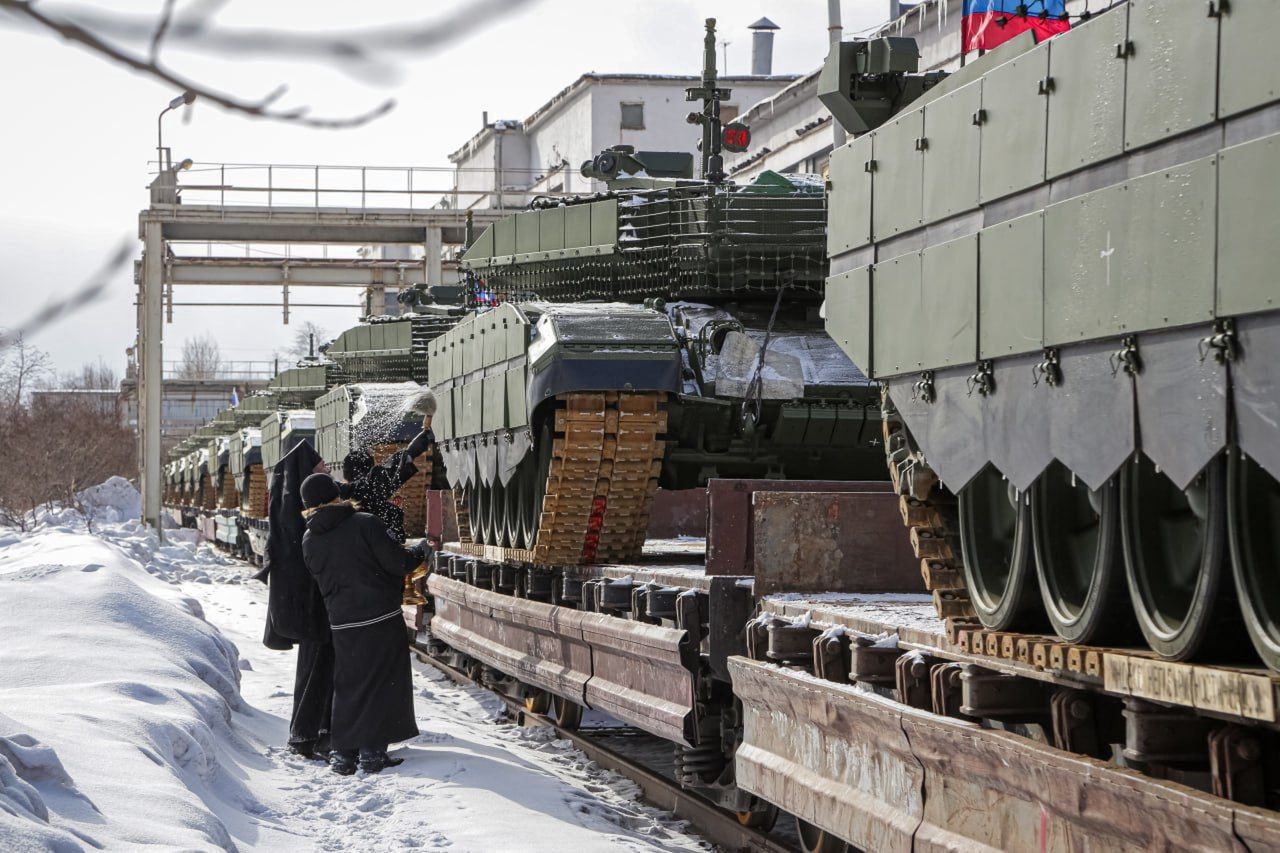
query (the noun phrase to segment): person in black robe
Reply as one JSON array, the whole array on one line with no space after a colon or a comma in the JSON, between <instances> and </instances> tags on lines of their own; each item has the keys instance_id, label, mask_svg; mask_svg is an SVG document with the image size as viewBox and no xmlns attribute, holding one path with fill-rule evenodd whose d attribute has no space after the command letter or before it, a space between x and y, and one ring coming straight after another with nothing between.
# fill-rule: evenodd
<instances>
[{"instance_id":1,"label":"person in black robe","mask_svg":"<svg viewBox=\"0 0 1280 853\"><path fill-rule=\"evenodd\" d=\"M434 436L428 427L418 434L405 449L392 454L380 464L375 464L371 454L364 450L354 450L347 454L342 465L344 482L338 484L341 498L356 502L361 510L382 520L390 536L402 544L406 540L403 509L391 500L393 495L419 471L413 461L435 444Z\"/></svg>"},{"instance_id":2,"label":"person in black robe","mask_svg":"<svg viewBox=\"0 0 1280 853\"><path fill-rule=\"evenodd\" d=\"M264 645L276 650L298 649L289 739L290 750L307 758L327 754L333 691L333 649L330 639L329 622L322 595L303 559L302 542L305 531L301 488L305 479L324 467L321 457L307 441L299 441L274 467L268 501L269 528L262 569L254 577L270 586Z\"/></svg>"},{"instance_id":3,"label":"person in black robe","mask_svg":"<svg viewBox=\"0 0 1280 853\"><path fill-rule=\"evenodd\" d=\"M332 770L341 775L350 775L358 768L372 774L402 761L386 755L387 745L417 736L408 646L401 608L404 578L425 561L427 555L424 543L407 549L389 537L381 519L357 509L350 500L342 499L338 484L327 474L313 474L302 484L302 497L307 510L307 529L302 542L304 561L322 593L329 618L334 652L333 706L330 736Z\"/></svg>"}]
</instances>

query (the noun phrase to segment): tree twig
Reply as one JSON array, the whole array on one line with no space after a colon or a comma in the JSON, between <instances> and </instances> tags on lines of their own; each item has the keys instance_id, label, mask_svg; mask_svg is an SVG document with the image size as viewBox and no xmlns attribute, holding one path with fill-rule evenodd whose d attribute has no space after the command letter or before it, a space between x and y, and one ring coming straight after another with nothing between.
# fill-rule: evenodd
<instances>
[{"instance_id":1,"label":"tree twig","mask_svg":"<svg viewBox=\"0 0 1280 853\"><path fill-rule=\"evenodd\" d=\"M304 106L282 111L272 111L265 105L274 99L269 97L258 102L246 102L163 68L155 62L143 59L118 48L77 24L52 18L37 9L30 0L0 0L0 8L24 15L36 23L72 42L77 43L115 62L168 83L178 89L193 92L202 99L212 102L229 110L254 117L294 123L315 128L333 129L355 127L366 124L391 110L395 104L394 99L388 99L372 109L361 114L343 118L316 118L306 115L308 108Z\"/></svg>"},{"instance_id":2,"label":"tree twig","mask_svg":"<svg viewBox=\"0 0 1280 853\"><path fill-rule=\"evenodd\" d=\"M164 4L159 21L156 26L151 39L150 52L150 62L154 64L158 61L160 46L171 23L176 0L164 0Z\"/></svg>"},{"instance_id":3,"label":"tree twig","mask_svg":"<svg viewBox=\"0 0 1280 853\"><path fill-rule=\"evenodd\" d=\"M126 265L131 252L131 243L126 240L119 245L106 262L88 280L85 284L69 295L50 303L20 324L0 333L0 351L55 321L73 313L97 299L109 285L113 275Z\"/></svg>"}]
</instances>

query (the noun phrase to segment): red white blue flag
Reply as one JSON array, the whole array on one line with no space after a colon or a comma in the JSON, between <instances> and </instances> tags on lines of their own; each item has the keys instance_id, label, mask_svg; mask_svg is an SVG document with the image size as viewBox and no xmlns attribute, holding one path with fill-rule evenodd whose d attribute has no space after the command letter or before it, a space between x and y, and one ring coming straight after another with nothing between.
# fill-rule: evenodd
<instances>
[{"instance_id":1,"label":"red white blue flag","mask_svg":"<svg viewBox=\"0 0 1280 853\"><path fill-rule=\"evenodd\" d=\"M961 30L964 51L989 50L1026 31L1033 31L1037 42L1069 29L1070 25L1066 10L1066 0L964 0Z\"/></svg>"}]
</instances>

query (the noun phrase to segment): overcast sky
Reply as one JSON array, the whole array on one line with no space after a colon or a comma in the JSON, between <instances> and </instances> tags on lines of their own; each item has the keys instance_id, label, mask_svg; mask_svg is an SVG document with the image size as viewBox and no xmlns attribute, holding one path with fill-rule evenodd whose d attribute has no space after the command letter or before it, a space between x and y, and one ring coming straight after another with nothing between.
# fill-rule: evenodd
<instances>
[{"instance_id":1,"label":"overcast sky","mask_svg":"<svg viewBox=\"0 0 1280 853\"><path fill-rule=\"evenodd\" d=\"M391 96L399 103L392 113L361 129L337 131L312 130L240 117L204 103L166 119L165 140L177 158L222 162L447 166L447 155L478 130L485 110L494 118L523 118L583 72L698 73L704 17L718 17L720 37L728 40L728 73L749 72L749 23L765 14L781 27L775 43L774 73L804 73L818 66L826 52L826 0L638 0L611 4L595 0L541 0L481 23L468 36L441 49L392 58L401 73L393 81L363 81L323 64L216 58L174 49L165 55L171 67L216 88L252 98L288 82L287 104L307 104L317 116L360 112ZM137 242L137 212L146 205L147 160L154 156L156 113L178 92L34 30L17 28L0 12L0 111L6 127L0 138L0 326L17 324L49 300L77 288L123 238ZM333 2L329 0L231 1L218 12L219 25L338 31L441 14L460 2ZM32 342L51 353L61 370L100 358L121 371L135 331L132 268L117 275L106 298L36 334ZM175 358L183 338L209 330L219 340L225 359L265 359L291 335L276 309L178 308L173 325L165 325L166 360ZM319 301L351 300L352 310L296 310L294 322L312 318L334 333L357 322L354 291L329 291ZM884 19L887 0L843 0L845 30L863 29ZM154 14L161 1L93 2L94 6ZM254 295L223 290L229 300L249 301ZM46 0L42 9L67 8Z\"/></svg>"}]
</instances>

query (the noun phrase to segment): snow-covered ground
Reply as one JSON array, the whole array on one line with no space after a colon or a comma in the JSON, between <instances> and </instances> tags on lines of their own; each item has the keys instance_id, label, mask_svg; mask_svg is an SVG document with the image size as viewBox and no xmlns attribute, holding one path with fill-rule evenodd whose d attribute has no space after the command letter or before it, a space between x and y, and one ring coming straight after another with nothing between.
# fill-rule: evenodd
<instances>
[{"instance_id":1,"label":"snow-covered ground","mask_svg":"<svg viewBox=\"0 0 1280 853\"><path fill-rule=\"evenodd\" d=\"M419 738L398 749L406 763L376 776L339 777L285 751L294 655L261 646L266 587L247 579L247 568L192 540L191 531L172 531L164 548L137 521L137 493L125 481L111 481L83 496L94 521L91 534L75 511L48 514L31 533L0 530L0 850L182 849L373 850L423 847L473 851L706 850L680 821L638 802L634 784L597 767L546 730L521 729L499 721L501 703L485 692L458 687L428 667L414 664Z\"/></svg>"}]
</instances>

